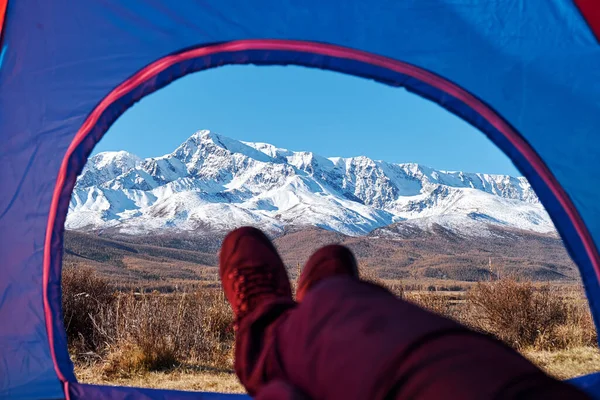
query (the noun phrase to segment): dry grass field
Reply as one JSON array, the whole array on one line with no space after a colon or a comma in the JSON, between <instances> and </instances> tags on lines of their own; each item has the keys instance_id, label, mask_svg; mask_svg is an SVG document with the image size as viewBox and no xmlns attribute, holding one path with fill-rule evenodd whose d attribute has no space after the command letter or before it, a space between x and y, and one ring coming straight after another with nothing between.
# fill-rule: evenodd
<instances>
[{"instance_id":1,"label":"dry grass field","mask_svg":"<svg viewBox=\"0 0 600 400\"><path fill-rule=\"evenodd\" d=\"M233 333L231 312L219 288L216 264L219 238L106 238L67 231L63 275L63 306L71 356L75 363L77 377L81 382L210 391L244 392L232 370ZM300 265L314 249L326 243L339 242L350 246L359 258L362 278L385 285L398 296L495 336L515 348L550 373L562 379L600 370L600 354L596 347L596 332L573 266L558 239L536 236L528 239L530 245L514 243L513 239L498 239L493 244L440 242L438 247L430 245L428 240L411 242L346 237L330 232L310 230L291 233L275 240L294 280ZM427 265L444 272L429 274ZM493 261L493 270L488 269L490 257ZM465 266L451 269L450 264Z\"/></svg>"}]
</instances>

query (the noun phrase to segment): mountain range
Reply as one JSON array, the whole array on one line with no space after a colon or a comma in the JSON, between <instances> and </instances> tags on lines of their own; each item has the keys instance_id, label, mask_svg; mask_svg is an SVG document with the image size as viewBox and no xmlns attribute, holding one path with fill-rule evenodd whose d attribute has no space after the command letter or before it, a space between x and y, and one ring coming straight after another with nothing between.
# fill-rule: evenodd
<instances>
[{"instance_id":1,"label":"mountain range","mask_svg":"<svg viewBox=\"0 0 600 400\"><path fill-rule=\"evenodd\" d=\"M71 230L133 234L184 232L188 234L204 235L217 231L221 232L243 225L258 226L275 235L308 227L315 227L352 236L365 235L376 230L378 235L408 236L442 227L446 231L470 237L493 236L501 229L530 231L555 236L556 232L551 220L525 178L490 174L443 171L412 163L399 164L375 160L362 156L346 158L321 156L308 151L293 151L276 147L270 144L239 141L202 129L191 136L171 153L158 157L144 159L124 151L99 153L91 157L78 179L72 195L65 227Z\"/></svg>"}]
</instances>

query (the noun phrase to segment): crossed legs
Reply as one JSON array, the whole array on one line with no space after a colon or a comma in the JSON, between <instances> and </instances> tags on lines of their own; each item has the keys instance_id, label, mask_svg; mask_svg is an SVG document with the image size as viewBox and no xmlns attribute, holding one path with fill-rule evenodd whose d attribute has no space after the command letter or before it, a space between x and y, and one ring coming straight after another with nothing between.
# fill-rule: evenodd
<instances>
[{"instance_id":1,"label":"crossed legs","mask_svg":"<svg viewBox=\"0 0 600 400\"><path fill-rule=\"evenodd\" d=\"M283 263L268 238L255 228L239 228L225 238L220 258L220 271L224 290L236 316L235 371L250 394L260 399L282 398L295 399L427 399L450 398L464 399L569 398L588 398L572 386L550 378L513 350L493 339L397 298L382 287L359 280L355 257L343 246L328 246L315 253L306 264L298 283L297 302L292 299L289 281Z\"/></svg>"}]
</instances>

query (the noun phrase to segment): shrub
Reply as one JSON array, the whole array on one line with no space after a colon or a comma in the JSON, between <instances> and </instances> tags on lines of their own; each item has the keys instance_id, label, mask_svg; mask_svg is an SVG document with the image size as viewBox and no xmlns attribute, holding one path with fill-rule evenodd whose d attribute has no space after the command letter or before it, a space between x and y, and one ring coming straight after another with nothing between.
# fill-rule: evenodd
<instances>
[{"instance_id":1,"label":"shrub","mask_svg":"<svg viewBox=\"0 0 600 400\"><path fill-rule=\"evenodd\" d=\"M144 348L134 344L125 342L121 342L108 353L103 368L104 375L107 377L128 377L136 373L141 373L149 371L156 371L169 369L177 365L178 363L174 353L169 346L164 346L164 343L152 343L146 340Z\"/></svg>"},{"instance_id":2,"label":"shrub","mask_svg":"<svg viewBox=\"0 0 600 400\"><path fill-rule=\"evenodd\" d=\"M554 347L559 349L580 347L585 346L596 346L597 340L597 335L595 326L587 303L584 299L580 299L574 296L570 296L567 301L567 322L563 325L557 327L554 336Z\"/></svg>"},{"instance_id":3,"label":"shrub","mask_svg":"<svg viewBox=\"0 0 600 400\"><path fill-rule=\"evenodd\" d=\"M105 345L105 336L102 332L100 327L96 325L98 316L113 305L115 299L114 290L107 280L96 275L92 270L85 268L68 268L63 270L62 277L62 304L65 327L70 347L79 353L96 352Z\"/></svg>"},{"instance_id":4,"label":"shrub","mask_svg":"<svg viewBox=\"0 0 600 400\"><path fill-rule=\"evenodd\" d=\"M406 296L406 299L430 311L452 318L454 317L454 313L453 306L451 302L449 297L444 295L433 292L427 293L411 294Z\"/></svg>"},{"instance_id":5,"label":"shrub","mask_svg":"<svg viewBox=\"0 0 600 400\"><path fill-rule=\"evenodd\" d=\"M103 371L108 376L121 375L172 368L184 362L230 369L232 364L233 334L232 328L233 314L221 291L214 289L203 289L193 292L180 292L165 294L155 291L151 293L116 292L110 284L90 269L80 268L68 268L63 271L63 305L64 321L72 356L78 361L93 355L92 360L104 359Z\"/></svg>"},{"instance_id":6,"label":"shrub","mask_svg":"<svg viewBox=\"0 0 600 400\"><path fill-rule=\"evenodd\" d=\"M106 324L114 324L116 330L110 356L107 361L104 370L107 375L127 375L134 372L162 370L174 367L183 362L192 362L199 365L232 368L231 351L233 346L232 313L223 296L218 290L205 289L197 292L168 294L152 293L127 293L119 294L112 315L106 317Z\"/></svg>"},{"instance_id":7,"label":"shrub","mask_svg":"<svg viewBox=\"0 0 600 400\"><path fill-rule=\"evenodd\" d=\"M548 285L537 288L530 282L522 283L512 279L503 279L495 282L477 284L467 294L467 311L463 316L464 321L475 328L492 334L515 348L532 347L543 349L553 349L564 348L576 345L592 345L596 335L587 308L577 303L575 299L567 299L562 297Z\"/></svg>"}]
</instances>

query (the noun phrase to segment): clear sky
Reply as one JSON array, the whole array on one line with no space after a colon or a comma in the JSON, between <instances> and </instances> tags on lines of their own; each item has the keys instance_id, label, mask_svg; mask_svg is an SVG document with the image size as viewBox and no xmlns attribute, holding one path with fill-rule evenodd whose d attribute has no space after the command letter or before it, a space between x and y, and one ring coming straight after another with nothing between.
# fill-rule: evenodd
<instances>
[{"instance_id":1,"label":"clear sky","mask_svg":"<svg viewBox=\"0 0 600 400\"><path fill-rule=\"evenodd\" d=\"M519 174L508 158L480 132L435 104L401 89L389 87L372 81L331 72L299 67L283 67L227 66L189 75L146 97L123 114L111 128L93 152L112 150L126 150L143 157L159 156L170 152L197 130L208 129L229 137L246 141L261 141L292 150L308 150L327 157L364 155L374 159L396 162L417 162L437 169L506 174Z\"/></svg>"}]
</instances>

